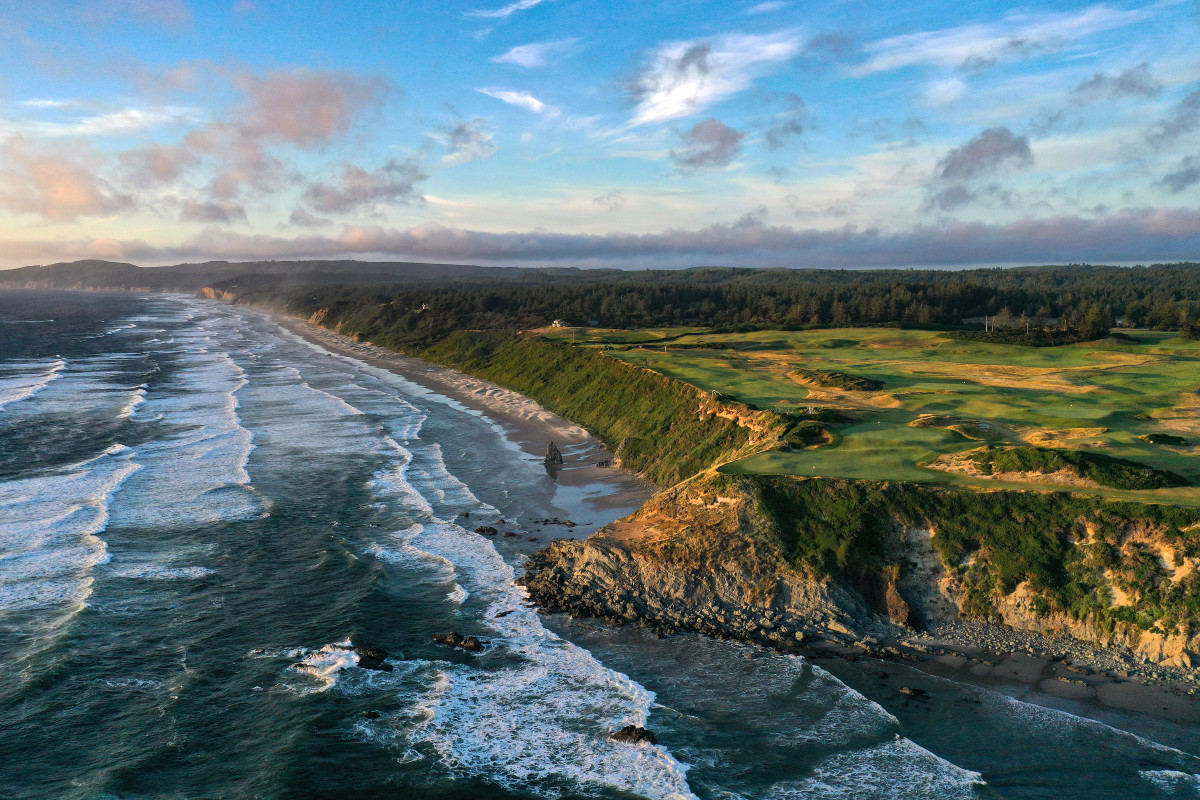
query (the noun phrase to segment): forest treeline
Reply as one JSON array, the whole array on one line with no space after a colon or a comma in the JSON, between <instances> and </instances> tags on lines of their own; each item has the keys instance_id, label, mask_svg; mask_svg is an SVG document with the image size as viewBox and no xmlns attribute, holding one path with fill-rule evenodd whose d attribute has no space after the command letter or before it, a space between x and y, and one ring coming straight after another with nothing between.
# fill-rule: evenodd
<instances>
[{"instance_id":1,"label":"forest treeline","mask_svg":"<svg viewBox=\"0 0 1200 800\"><path fill-rule=\"evenodd\" d=\"M1020 342L1019 332L1068 332L1068 336L1031 337L1030 343L1102 336L1118 317L1130 326L1194 332L1200 325L1200 264L1183 263L1140 267L1069 266L965 270L803 270L711 268L591 273L524 274L510 279L362 285L332 284L280 288L276 279L244 276L216 287L229 289L242 300L272 305L307 317L320 312L326 324L398 348L426 347L460 329L535 329L559 320L568 325L619 328L694 326L710 328L791 328L863 325L897 325L936 329L983 329L985 316L993 332Z\"/></svg>"}]
</instances>

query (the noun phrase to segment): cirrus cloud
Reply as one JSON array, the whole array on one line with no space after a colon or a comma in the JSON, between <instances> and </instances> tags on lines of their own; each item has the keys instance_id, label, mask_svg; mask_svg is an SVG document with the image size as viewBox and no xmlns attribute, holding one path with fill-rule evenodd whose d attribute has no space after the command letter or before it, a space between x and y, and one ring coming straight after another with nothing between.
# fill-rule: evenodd
<instances>
[{"instance_id":1,"label":"cirrus cloud","mask_svg":"<svg viewBox=\"0 0 1200 800\"><path fill-rule=\"evenodd\" d=\"M628 84L629 93L637 102L632 126L664 122L700 113L712 105L749 87L755 79L775 66L787 62L800 53L803 41L799 31L792 29L764 35L729 34L705 40L673 42L661 46L651 54L648 62Z\"/></svg>"}]
</instances>

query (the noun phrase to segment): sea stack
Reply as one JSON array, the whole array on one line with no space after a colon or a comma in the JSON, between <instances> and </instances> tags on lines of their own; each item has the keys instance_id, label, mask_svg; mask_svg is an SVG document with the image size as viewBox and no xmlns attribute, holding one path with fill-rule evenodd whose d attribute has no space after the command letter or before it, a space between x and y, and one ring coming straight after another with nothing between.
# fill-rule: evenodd
<instances>
[{"instance_id":1,"label":"sea stack","mask_svg":"<svg viewBox=\"0 0 1200 800\"><path fill-rule=\"evenodd\" d=\"M550 442L548 446L544 460L544 464L555 466L562 466L563 462L563 458L561 453L554 442Z\"/></svg>"}]
</instances>

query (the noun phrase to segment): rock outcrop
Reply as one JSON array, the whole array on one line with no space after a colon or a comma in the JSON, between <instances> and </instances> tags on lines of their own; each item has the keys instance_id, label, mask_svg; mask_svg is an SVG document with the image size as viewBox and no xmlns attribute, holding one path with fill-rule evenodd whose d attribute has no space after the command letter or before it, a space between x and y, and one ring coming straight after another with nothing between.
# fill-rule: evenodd
<instances>
[{"instance_id":1,"label":"rock outcrop","mask_svg":"<svg viewBox=\"0 0 1200 800\"><path fill-rule=\"evenodd\" d=\"M601 529L586 541L560 540L533 556L521 581L532 599L543 609L638 623L667 632L694 631L714 637L759 643L781 649L793 649L811 635L851 642L880 621L857 593L828 579L805 576L787 568L765 518L752 495L722 480L701 476L655 496L637 514Z\"/></svg>"},{"instance_id":2,"label":"rock outcrop","mask_svg":"<svg viewBox=\"0 0 1200 800\"><path fill-rule=\"evenodd\" d=\"M628 725L614 732L609 736L612 740L625 743L637 745L644 742L650 745L657 745L657 738L653 732L640 726L632 725Z\"/></svg>"},{"instance_id":3,"label":"rock outcrop","mask_svg":"<svg viewBox=\"0 0 1200 800\"><path fill-rule=\"evenodd\" d=\"M636 623L665 633L687 631L790 650L811 637L851 644L865 640L890 641L967 616L1023 632L1066 634L1101 647L1127 647L1135 657L1175 667L1190 667L1200 651L1200 633L1182 628L1170 631L1102 618L1076 617L1054 608L1026 582L989 596L986 616L966 611L979 607L978 584L972 570L982 566L948 565L935 545L937 524L907 525L897 518L879 520L878 550L873 562L852 560L835 572L806 567L789 557L787 531L761 488L768 479L707 472L654 496L640 511L599 530L587 540L558 540L531 558L521 582L541 609ZM1169 551L1171 541L1143 528L1126 534L1125 549L1140 547L1175 566L1175 577L1185 581L1200 567L1199 559ZM1113 606L1137 604L1136 588L1114 577L1106 590L1118 592ZM819 491L838 491L832 483ZM800 508L782 513L811 513ZM1131 596L1119 596L1123 584Z\"/></svg>"}]
</instances>

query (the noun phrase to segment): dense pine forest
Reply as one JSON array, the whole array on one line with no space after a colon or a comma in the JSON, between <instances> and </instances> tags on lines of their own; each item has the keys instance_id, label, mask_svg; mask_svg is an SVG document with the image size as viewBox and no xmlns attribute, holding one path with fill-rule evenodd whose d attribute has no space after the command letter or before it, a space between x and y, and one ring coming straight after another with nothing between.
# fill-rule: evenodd
<instances>
[{"instance_id":1,"label":"dense pine forest","mask_svg":"<svg viewBox=\"0 0 1200 800\"><path fill-rule=\"evenodd\" d=\"M276 279L249 275L216 285L247 301L270 304L307 317L319 313L325 323L401 349L428 346L457 330L538 328L560 319L565 325L622 328L689 326L725 329L892 325L936 329L985 331L999 339L1030 344L1054 344L1101 337L1119 320L1130 326L1193 331L1200 322L1200 263L1126 267L1073 265L1069 266L962 270L810 270L701 268L677 271L525 272L501 279L359 285L332 282L280 288Z\"/></svg>"}]
</instances>

